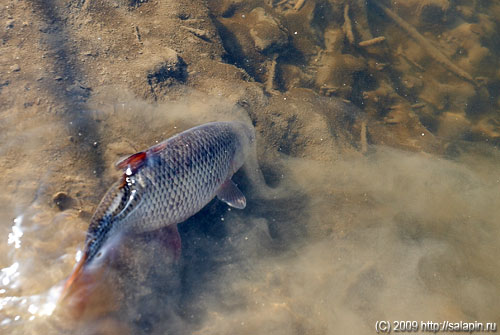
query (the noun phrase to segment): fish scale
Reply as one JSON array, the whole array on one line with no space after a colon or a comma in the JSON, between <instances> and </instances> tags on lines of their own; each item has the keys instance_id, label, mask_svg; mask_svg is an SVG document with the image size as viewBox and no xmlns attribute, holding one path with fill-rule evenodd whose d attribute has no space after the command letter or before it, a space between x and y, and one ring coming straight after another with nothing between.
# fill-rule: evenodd
<instances>
[{"instance_id":1,"label":"fish scale","mask_svg":"<svg viewBox=\"0 0 500 335\"><path fill-rule=\"evenodd\" d=\"M194 215L216 196L231 206L242 209L246 206L245 198L230 178L241 167L255 140L254 127L241 122L215 122L199 126L185 131L142 152L137 153L117 163L117 167L123 169L123 174L120 180L111 187L100 202L92 218L87 235L83 257L66 283L65 291L100 252L110 237L122 232L146 232L172 225L178 235L175 225Z\"/></svg>"},{"instance_id":2,"label":"fish scale","mask_svg":"<svg viewBox=\"0 0 500 335\"><path fill-rule=\"evenodd\" d=\"M237 149L240 145L237 132L235 132L232 123L212 123L185 132L153 147L146 152L147 156L145 164L136 172L129 177L132 189L143 195L140 205L135 207L120 224L138 231L151 231L167 225L181 222L193 215L203 207L214 197L217 190L226 179L235 172L233 168L233 158ZM98 216L93 218L92 222L97 222L102 219Z\"/></svg>"}]
</instances>

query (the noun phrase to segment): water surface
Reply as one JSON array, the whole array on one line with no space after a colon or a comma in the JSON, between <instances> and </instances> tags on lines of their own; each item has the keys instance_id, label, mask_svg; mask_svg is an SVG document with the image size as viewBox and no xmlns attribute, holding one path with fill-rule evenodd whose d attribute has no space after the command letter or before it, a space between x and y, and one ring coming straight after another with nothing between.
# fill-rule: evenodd
<instances>
[{"instance_id":1,"label":"water surface","mask_svg":"<svg viewBox=\"0 0 500 335\"><path fill-rule=\"evenodd\" d=\"M240 86L212 80L169 86L158 81L144 97L117 84L88 93L83 84L64 91L64 99L49 109L30 110L15 99L29 101L32 91L14 97L8 84L0 93L7 107L1 114L0 149L0 331L10 334L44 333L115 334L325 334L348 333L372 334L377 320L498 322L500 287L500 154L498 150L498 78L496 36L492 29L499 26L498 5L472 7L467 4L428 1L416 7L414 2L388 8L407 20L452 62L472 74L472 82L419 48L419 40L384 14L382 2L307 1L297 10L293 1L243 2L224 8L226 2L209 6L226 52L223 60L245 70ZM233 177L247 197L247 209L240 211L214 200L202 211L179 226L183 246L181 260L177 263L157 232L128 239L94 287L84 313L74 316L70 308L56 309L61 286L81 253L88 222L102 195L118 176L113 165L122 156L139 151L190 127L212 120L250 120L257 127L259 160L268 187L276 188L272 197L250 174L240 171ZM229 47L228 43L245 41L249 19L258 28L262 18L288 35L286 43L249 51L244 44ZM387 40L383 49L363 49L350 41L345 31L345 4L352 18L356 43L384 34ZM138 2L122 15L136 15L137 10L154 11L158 3ZM472 36L469 44L457 39L464 32ZM153 31L137 30L145 41ZM428 14L442 4L438 17ZM459 44L465 55L451 52ZM206 36L197 44L215 40ZM373 72L390 66L390 72ZM77 112L60 112L74 107Z\"/></svg>"}]
</instances>

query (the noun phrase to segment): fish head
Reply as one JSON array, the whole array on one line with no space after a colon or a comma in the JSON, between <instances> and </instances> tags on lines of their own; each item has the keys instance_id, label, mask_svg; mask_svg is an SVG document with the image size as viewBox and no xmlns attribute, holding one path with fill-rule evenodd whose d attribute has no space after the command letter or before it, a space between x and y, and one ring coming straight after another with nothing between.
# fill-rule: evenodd
<instances>
[{"instance_id":1,"label":"fish head","mask_svg":"<svg viewBox=\"0 0 500 335\"><path fill-rule=\"evenodd\" d=\"M111 263L115 261L116 252L121 238L127 231L126 220L129 213L137 207L141 199L140 194L141 188L134 175L125 172L121 180L113 185L102 199L95 212L88 229L83 255L76 265L72 273L66 282L59 300L61 305L68 306L79 314L92 294L103 285L99 284L106 278Z\"/></svg>"},{"instance_id":2,"label":"fish head","mask_svg":"<svg viewBox=\"0 0 500 335\"><path fill-rule=\"evenodd\" d=\"M117 234L106 240L106 242L92 258L89 257L88 249L84 253L76 265L72 273L65 283L58 304L59 308L63 308L68 315L75 319L81 319L83 314L88 314L90 309L95 309L95 303L97 296L100 302L104 296L108 297L107 302L114 301L111 298L114 294L108 282L112 276L110 276L117 253L116 249L120 242L121 234ZM103 306L102 301L99 305Z\"/></svg>"},{"instance_id":3,"label":"fish head","mask_svg":"<svg viewBox=\"0 0 500 335\"><path fill-rule=\"evenodd\" d=\"M238 121L234 121L233 124L233 128L236 135L239 145L236 149L236 151L233 163L235 171L240 168L243 164L250 151L255 145L256 137L254 128L251 124Z\"/></svg>"}]
</instances>

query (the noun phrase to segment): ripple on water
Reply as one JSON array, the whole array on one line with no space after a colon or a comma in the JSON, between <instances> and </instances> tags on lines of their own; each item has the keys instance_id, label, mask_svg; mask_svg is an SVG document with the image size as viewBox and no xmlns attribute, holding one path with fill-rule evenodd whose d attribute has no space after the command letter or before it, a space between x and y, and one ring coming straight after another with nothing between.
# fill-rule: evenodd
<instances>
[{"instance_id":1,"label":"ripple on water","mask_svg":"<svg viewBox=\"0 0 500 335\"><path fill-rule=\"evenodd\" d=\"M57 214L50 214L42 211L35 202L13 219L5 240L0 242L0 251L6 256L7 265L0 269L0 313L2 317L0 321L0 330L9 330L10 334L24 333L32 329L39 329L41 325L51 333L58 333L52 326L46 328L54 321L49 318L53 316L62 289L61 281L72 266L75 257L74 252L77 248L75 242L81 238L74 234L74 225L78 217L77 213L69 211ZM73 225L73 234L67 229Z\"/></svg>"}]
</instances>

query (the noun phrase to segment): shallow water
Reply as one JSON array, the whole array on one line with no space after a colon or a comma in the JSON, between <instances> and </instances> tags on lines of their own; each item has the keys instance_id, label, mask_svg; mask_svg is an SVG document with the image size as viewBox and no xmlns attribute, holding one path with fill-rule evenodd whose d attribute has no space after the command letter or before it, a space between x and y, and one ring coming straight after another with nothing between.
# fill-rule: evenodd
<instances>
[{"instance_id":1,"label":"shallow water","mask_svg":"<svg viewBox=\"0 0 500 335\"><path fill-rule=\"evenodd\" d=\"M0 180L0 332L7 334L43 333L48 334L178 334L300 334L373 333L376 320L499 322L500 298L500 157L497 138L490 133L478 136L478 123L447 123L449 115L462 114L454 109L456 91L448 89L448 106L432 117L418 114L421 122L398 122L398 132L380 126L383 119L392 125L403 108L377 115L367 98L364 110L353 116L353 106L286 88L289 83L283 82L278 89L289 91L271 93L274 109L264 118L276 128L271 128L233 99L214 90L211 94L191 88L183 92L180 98L151 103L120 87L108 87L90 96L82 113L60 116L52 112L39 118L25 118L15 106L3 114L0 137L0 166L4 172ZM256 176L242 170L233 177L247 197L247 209L239 211L215 200L197 214L179 226L182 242L182 255L178 264L161 239L161 232L133 237L125 242L88 295L88 306L76 316L70 308L56 308L62 284L80 255L89 219L98 201L117 176L113 165L120 157L148 147L187 128L212 120L253 120L258 131L258 152L267 186L255 181ZM475 106L490 106L484 114L467 111L467 119L475 121L498 111L492 101L499 94L493 93L483 101L475 101ZM369 134L360 135L360 126L344 127L339 118L362 121ZM307 106L319 112L299 121ZM356 88L342 95L355 101ZM333 115L338 108L340 117Z\"/></svg>"},{"instance_id":2,"label":"shallow water","mask_svg":"<svg viewBox=\"0 0 500 335\"><path fill-rule=\"evenodd\" d=\"M379 146L372 147L367 155L322 162L298 158L282 157L281 185L287 185L289 191L272 200L260 199L242 173L236 176L248 195L248 208L242 211L228 209L226 205L214 201L200 213L180 226L183 248L181 264L175 267L167 257L161 259L161 246L136 241L134 261L125 271L127 279L120 285L134 293L122 299L118 312L101 311L77 326L92 332L98 327L108 327L117 331L126 324L131 333L161 333L165 328L180 332L217 333L303 333L370 332L376 320L413 318L420 320L496 320L500 290L498 257L500 182L499 153L494 149L472 145L454 160L418 153L410 153ZM35 200L26 207L16 208L10 204L2 208L3 226L1 285L3 318L2 328L12 334L38 330L58 333L67 322L52 316L57 296L57 285L69 272L75 255L83 240L85 223L75 210L45 213Z\"/></svg>"}]
</instances>

